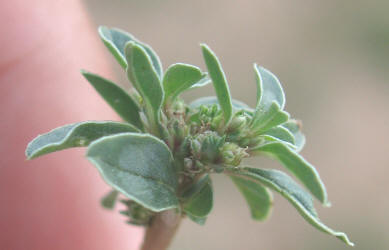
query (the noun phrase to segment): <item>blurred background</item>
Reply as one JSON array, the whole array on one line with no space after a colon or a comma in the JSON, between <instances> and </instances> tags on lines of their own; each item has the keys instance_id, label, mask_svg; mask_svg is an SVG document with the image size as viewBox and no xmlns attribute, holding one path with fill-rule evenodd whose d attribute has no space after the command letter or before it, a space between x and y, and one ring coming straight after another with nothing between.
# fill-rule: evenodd
<instances>
[{"instance_id":1,"label":"blurred background","mask_svg":"<svg viewBox=\"0 0 389 250\"><path fill-rule=\"evenodd\" d=\"M172 63L180 62L193 64L205 69L199 44L206 43L215 51L222 63L228 79L233 97L254 106L256 89L252 64L256 62L274 72L282 82L287 98L286 110L295 118L302 120L307 142L302 155L316 166L328 190L332 208L324 208L316 204L320 219L333 229L346 232L355 244L355 250L389 250L389 200L387 196L389 189L389 159L387 153L389 149L389 1L377 0L314 1L226 0L192 0L188 1L168 0L84 0L85 10L95 26L102 25L117 27L128 31L140 40L150 44L160 56L165 70ZM0 86L2 112L12 122L0 120L0 155L9 154L0 158L0 250L61 249L130 249L140 242L140 231L124 223L125 218L117 213L105 211L98 206L99 198L109 189L101 180L96 170L81 157L83 150L71 150L26 163L23 154L25 146L34 136L66 123L90 119L105 119L112 116L107 105L95 93L91 99L83 100L83 95L93 90L87 83L79 85L79 67L100 72L108 64L116 74L113 78L124 87L129 88L123 72L107 51L98 63L91 54L99 50L106 51L101 42L100 47L79 45L77 38L98 40L97 30L93 35L87 31L76 36L70 36L47 53L57 61L47 69L39 68L41 57L30 62L23 57L42 77L41 86L48 93L72 93L72 87L80 88L71 95L54 95L45 100L29 96L40 91L35 82L24 83L22 96L16 91L9 94L5 85ZM272 216L265 222L252 221L245 201L229 179L214 175L215 208L203 227L185 220L174 240L171 250L234 250L238 249L253 250L342 250L351 249L335 238L317 231L306 222L287 201L275 193ZM47 18L57 15L65 24L70 17L66 15L71 9L61 8L62 3L78 3L78 1L58 1L55 14L50 15L37 5L34 9L44 25L38 27L33 24L20 22L27 36L52 24ZM23 36L14 36L12 23L24 16L24 11L14 19L5 18L8 23L1 24L0 28L11 27L7 33L3 32L0 38L0 49L5 38L24 40ZM184 98L188 101L213 93L212 86L185 93ZM273 160L259 158L250 161L250 165L267 168L283 168ZM70 20L68 26L58 27L54 33L68 32L78 26L77 20L83 18L76 13L76 20ZM64 65L78 69L63 76L47 76ZM73 42L75 50L71 55L56 54L62 47ZM17 7L26 12L23 0L18 0L10 9ZM0 79L19 86L14 77ZM101 117L84 110L105 111ZM75 248L66 244L71 241L78 241L75 245L84 247ZM50 248L36 247L46 240ZM50 176L52 187L43 184ZM70 112L68 108L79 105L79 109ZM60 217L64 223L56 224L55 219ZM48 102L59 103L53 107L47 106ZM57 120L64 112L69 116ZM0 77L7 66L0 68ZM47 32L49 38L58 37ZM30 112L36 117L26 118ZM107 69L102 75L110 75ZM96 63L84 64L88 60Z\"/></svg>"},{"instance_id":2,"label":"blurred background","mask_svg":"<svg viewBox=\"0 0 389 250\"><path fill-rule=\"evenodd\" d=\"M150 1L133 1L116 0L106 1L86 0L86 6L96 26L104 25L122 28L153 47L160 56L165 69L172 63L181 62L197 65L204 69L199 43L206 42L220 58L228 79L233 97L254 106L255 100L255 84L252 64L256 62L274 72L282 82L287 98L286 110L293 116L303 121L303 131L307 138L307 144L302 154L317 167L328 189L332 208L322 208L317 204L319 215L326 224L337 230L345 231L356 244L355 250L369 249L380 250L389 249L389 200L386 195L389 190L388 174L389 128L389 1L364 1L360 0L332 1L271 1L267 0L213 1L200 0L192 1L162 0ZM264 223L252 221L245 202L228 178L214 176L215 199L214 210L203 228L187 220L182 224L171 250L219 249L228 250L245 249L249 250L264 249L281 250L290 249L303 250L350 249L340 241L316 230L306 223L290 204L276 194L272 216ZM185 98L189 101L213 91L211 86L186 94ZM250 163L256 166L279 168L278 164L270 160L258 159ZM111 56L107 54L120 80L126 86L125 76Z\"/></svg>"}]
</instances>

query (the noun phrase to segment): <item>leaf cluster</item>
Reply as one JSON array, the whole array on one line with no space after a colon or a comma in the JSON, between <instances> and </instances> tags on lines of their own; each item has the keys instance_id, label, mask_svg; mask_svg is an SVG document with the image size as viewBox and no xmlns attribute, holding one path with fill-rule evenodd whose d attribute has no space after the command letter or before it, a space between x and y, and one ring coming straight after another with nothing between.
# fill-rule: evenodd
<instances>
[{"instance_id":1,"label":"leaf cluster","mask_svg":"<svg viewBox=\"0 0 389 250\"><path fill-rule=\"evenodd\" d=\"M257 92L257 102L254 108L231 98L226 76L218 59L212 50L205 43L201 47L207 73L194 65L179 63L171 65L164 72L159 58L150 46L136 39L131 35L118 29L99 27L99 33L103 42L125 71L128 78L134 88L132 92L126 91L111 81L90 72L82 71L83 76L121 117L124 122L102 121L88 121L63 126L35 138L26 149L27 158L31 159L48 153L73 147L87 147L87 158L98 170L103 178L114 190L101 201L105 207L112 208L119 194L125 197L124 203L128 209L121 213L129 216L129 224L148 225L154 214L169 209L174 209L202 226L213 206L213 188L211 178L212 174L224 174L230 178L247 201L253 220L264 220L269 214L273 201L271 190L279 193L295 207L304 219L319 230L337 237L349 245L353 245L344 233L333 231L320 221L314 208L312 196L324 205L329 204L325 187L316 169L299 154L305 143L305 138L301 131L301 125L285 111L285 96L279 80L271 71L254 64L254 69ZM298 182L282 171L242 166L242 159L258 155L267 155L279 161ZM187 105L179 96L182 92L209 84L213 84L217 96L203 97Z\"/></svg>"}]
</instances>

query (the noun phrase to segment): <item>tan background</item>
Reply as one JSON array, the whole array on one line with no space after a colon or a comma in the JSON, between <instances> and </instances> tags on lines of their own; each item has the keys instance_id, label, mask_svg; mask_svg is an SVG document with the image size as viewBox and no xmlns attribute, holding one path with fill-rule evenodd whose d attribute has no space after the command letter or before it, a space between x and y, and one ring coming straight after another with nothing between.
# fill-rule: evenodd
<instances>
[{"instance_id":1,"label":"tan background","mask_svg":"<svg viewBox=\"0 0 389 250\"><path fill-rule=\"evenodd\" d=\"M374 0L316 1L225 0L209 1L204 0L188 1L169 0L145 1L116 0L106 1L86 0L86 5L96 25L102 24L125 29L141 40L151 44L161 57L165 69L173 62L183 62L198 65L204 69L199 46L200 41L207 43L220 57L230 83L233 97L253 105L255 101L255 88L252 63L256 62L270 69L281 79L287 96L287 110L295 117L303 120L305 133L308 139L303 155L316 165L327 187L333 207L329 209L317 207L322 219L333 228L345 231L356 244L355 250L380 250L389 249L388 200L387 196L388 190L389 90L388 80L389 72L389 1ZM205 226L201 227L189 221L184 222L172 246L172 250L218 249L229 250L244 249L301 250L350 249L336 239L318 232L305 222L289 204L276 194L272 217L262 224L251 220L246 204L227 178L215 175L214 182L216 197L214 209ZM257 166L268 167L279 167L274 161L258 159L251 163ZM209 88L186 94L187 101L208 93L213 89ZM115 64L121 84L125 84L123 75Z\"/></svg>"}]
</instances>

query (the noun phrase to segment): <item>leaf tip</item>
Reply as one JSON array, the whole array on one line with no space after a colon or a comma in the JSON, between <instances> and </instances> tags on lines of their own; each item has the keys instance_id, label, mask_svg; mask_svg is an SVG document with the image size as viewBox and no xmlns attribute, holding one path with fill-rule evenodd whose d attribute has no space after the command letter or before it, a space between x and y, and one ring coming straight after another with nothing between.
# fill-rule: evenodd
<instances>
[{"instance_id":1,"label":"leaf tip","mask_svg":"<svg viewBox=\"0 0 389 250\"><path fill-rule=\"evenodd\" d=\"M98 32L100 35L104 35L104 31L108 30L108 27L103 25L100 25L98 28Z\"/></svg>"},{"instance_id":2,"label":"leaf tip","mask_svg":"<svg viewBox=\"0 0 389 250\"><path fill-rule=\"evenodd\" d=\"M215 54L211 48L205 43L201 43L200 45L202 49L203 53L208 53L210 54L215 55Z\"/></svg>"},{"instance_id":3,"label":"leaf tip","mask_svg":"<svg viewBox=\"0 0 389 250\"><path fill-rule=\"evenodd\" d=\"M124 46L124 50L126 54L127 55L133 47L137 46L136 45L135 41L130 41L126 42Z\"/></svg>"},{"instance_id":4,"label":"leaf tip","mask_svg":"<svg viewBox=\"0 0 389 250\"><path fill-rule=\"evenodd\" d=\"M98 33L101 39L105 42L111 43L113 42L109 41L111 35L110 32L110 28L106 26L102 25L101 24L98 28Z\"/></svg>"},{"instance_id":5,"label":"leaf tip","mask_svg":"<svg viewBox=\"0 0 389 250\"><path fill-rule=\"evenodd\" d=\"M339 233L336 237L345 243L349 246L354 247L355 245L348 237L345 233Z\"/></svg>"},{"instance_id":6,"label":"leaf tip","mask_svg":"<svg viewBox=\"0 0 389 250\"><path fill-rule=\"evenodd\" d=\"M34 157L34 156L30 154L28 154L27 151L25 155L26 157L25 161L29 161L35 158Z\"/></svg>"},{"instance_id":7,"label":"leaf tip","mask_svg":"<svg viewBox=\"0 0 389 250\"><path fill-rule=\"evenodd\" d=\"M92 74L86 70L82 69L81 68L80 73L84 76L86 76Z\"/></svg>"},{"instance_id":8,"label":"leaf tip","mask_svg":"<svg viewBox=\"0 0 389 250\"><path fill-rule=\"evenodd\" d=\"M39 156L38 152L40 151L38 151L33 149L33 144L36 139L36 138L34 139L28 143L28 144L25 151L26 161L29 160L31 160Z\"/></svg>"},{"instance_id":9,"label":"leaf tip","mask_svg":"<svg viewBox=\"0 0 389 250\"><path fill-rule=\"evenodd\" d=\"M207 44L205 43L200 43L200 47L203 48L209 48Z\"/></svg>"},{"instance_id":10,"label":"leaf tip","mask_svg":"<svg viewBox=\"0 0 389 250\"><path fill-rule=\"evenodd\" d=\"M326 199L323 204L324 207L331 207L332 205L332 203Z\"/></svg>"},{"instance_id":11,"label":"leaf tip","mask_svg":"<svg viewBox=\"0 0 389 250\"><path fill-rule=\"evenodd\" d=\"M33 159L34 158L30 155L28 155L27 150L25 154L26 158L25 161L29 161Z\"/></svg>"},{"instance_id":12,"label":"leaf tip","mask_svg":"<svg viewBox=\"0 0 389 250\"><path fill-rule=\"evenodd\" d=\"M200 46L202 50L203 56L207 55L211 55L215 57L216 57L214 53L207 44L203 43L200 43Z\"/></svg>"}]
</instances>

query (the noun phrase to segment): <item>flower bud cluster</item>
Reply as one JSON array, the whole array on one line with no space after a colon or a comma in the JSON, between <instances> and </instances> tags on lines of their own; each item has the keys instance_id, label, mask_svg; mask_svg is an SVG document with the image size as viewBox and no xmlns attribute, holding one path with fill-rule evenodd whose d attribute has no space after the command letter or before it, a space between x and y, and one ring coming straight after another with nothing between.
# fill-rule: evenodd
<instances>
[{"instance_id":1,"label":"flower bud cluster","mask_svg":"<svg viewBox=\"0 0 389 250\"><path fill-rule=\"evenodd\" d=\"M190 152L190 156L185 158L184 161L185 169L189 170L193 173L204 172L222 172L225 166L238 166L242 159L249 156L247 153L245 148L242 148L236 144L231 142L226 142L226 136L220 136L217 132L213 131L207 131L203 133L193 136L190 140L190 146L189 148Z\"/></svg>"},{"instance_id":2,"label":"flower bud cluster","mask_svg":"<svg viewBox=\"0 0 389 250\"><path fill-rule=\"evenodd\" d=\"M192 175L209 172L222 172L226 166L237 166L241 163L242 159L250 156L247 152L249 147L257 145L261 140L257 136L253 136L250 129L251 115L243 110L236 112L229 123L225 126L223 114L217 105L201 106L191 110L180 100L171 104L169 112L165 112L166 116L163 123L167 134L167 143L174 153L176 159L181 159L181 168L186 173Z\"/></svg>"},{"instance_id":3,"label":"flower bud cluster","mask_svg":"<svg viewBox=\"0 0 389 250\"><path fill-rule=\"evenodd\" d=\"M234 143L230 142L227 142L222 146L221 151L224 163L233 166L237 166L241 163L242 159L248 157L249 155L246 148L243 148Z\"/></svg>"},{"instance_id":4,"label":"flower bud cluster","mask_svg":"<svg viewBox=\"0 0 389 250\"><path fill-rule=\"evenodd\" d=\"M251 122L252 118L250 114L242 110L236 113L235 113L228 126L226 130L227 141L236 143L238 145L243 148L249 148L254 147L263 142L262 138L254 134L251 128Z\"/></svg>"},{"instance_id":5,"label":"flower bud cluster","mask_svg":"<svg viewBox=\"0 0 389 250\"><path fill-rule=\"evenodd\" d=\"M217 105L215 104L216 105L207 106L201 105L198 109L196 113L191 116L193 134L198 133L200 133L207 130L220 132L222 129L224 123L223 122L223 115L221 111Z\"/></svg>"}]
</instances>

